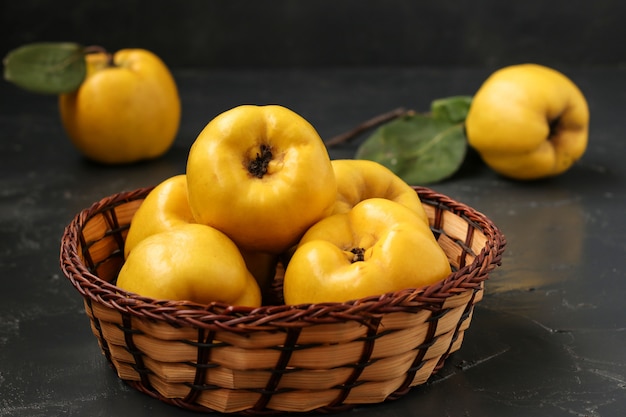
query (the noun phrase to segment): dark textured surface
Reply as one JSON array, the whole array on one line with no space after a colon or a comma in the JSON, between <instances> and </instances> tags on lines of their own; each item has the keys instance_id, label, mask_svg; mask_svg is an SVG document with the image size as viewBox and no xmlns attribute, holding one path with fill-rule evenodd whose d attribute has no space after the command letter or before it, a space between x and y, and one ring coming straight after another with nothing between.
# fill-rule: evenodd
<instances>
[{"instance_id":1,"label":"dark textured surface","mask_svg":"<svg viewBox=\"0 0 626 417\"><path fill-rule=\"evenodd\" d=\"M426 2L410 0L255 0L189 0L181 1L157 0L114 0L94 2L75 0L24 0L2 2L0 6L0 53L32 41L72 41L84 44L99 44L113 51L125 47L141 47L153 50L173 67L308 67L368 65L385 66L407 65L496 67L526 61L543 63L552 66L614 66L626 64L621 45L626 36L623 18L626 14L626 2L618 0L555 0L548 2L543 0L509 1L491 0L469 1L443 0Z\"/></svg>"},{"instance_id":2,"label":"dark textured surface","mask_svg":"<svg viewBox=\"0 0 626 417\"><path fill-rule=\"evenodd\" d=\"M431 382L415 389L402 399L384 404L357 408L349 415L390 416L622 416L626 407L626 260L626 222L624 218L626 179L623 110L626 105L626 71L578 68L567 73L588 97L592 118L589 150L578 164L561 177L532 183L518 183L499 178L472 155L460 173L446 182L430 186L483 212L505 232L508 242L503 264L488 281L485 298L478 306L462 347ZM69 144L59 124L55 99L22 92L5 83L0 86L0 283L0 416L194 416L134 391L118 380L105 361L90 330L79 295L60 272L58 264L60 237L64 227L78 211L109 194L155 184L184 170L188 148L204 125L218 113L241 103L280 103L302 114L327 138L342 133L368 118L400 106L424 110L432 99L455 94L472 94L488 74L487 70L446 70L390 69L235 71L185 70L175 72L183 101L183 120L176 146L158 161L117 168L99 166L84 161ZM352 156L354 144L330 149L333 158Z\"/></svg>"}]
</instances>

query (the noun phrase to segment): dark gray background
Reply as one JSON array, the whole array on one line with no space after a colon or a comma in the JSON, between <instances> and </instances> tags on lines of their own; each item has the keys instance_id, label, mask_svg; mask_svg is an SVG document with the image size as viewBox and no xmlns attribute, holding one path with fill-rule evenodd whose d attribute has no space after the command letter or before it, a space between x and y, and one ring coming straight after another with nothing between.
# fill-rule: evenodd
<instances>
[{"instance_id":1,"label":"dark gray background","mask_svg":"<svg viewBox=\"0 0 626 417\"><path fill-rule=\"evenodd\" d=\"M2 1L0 13L0 50L2 54L24 43L38 41L72 41L84 44L99 44L111 50L127 47L140 47L153 50L172 67L205 67L216 68L249 67L375 66L496 67L527 61L555 67L588 66L626 66L626 51L623 45L626 38L626 2L619 0L538 0L516 1L488 0L470 1L441 0L435 1L395 0L184 0L118 0L108 1L44 0Z\"/></svg>"}]
</instances>

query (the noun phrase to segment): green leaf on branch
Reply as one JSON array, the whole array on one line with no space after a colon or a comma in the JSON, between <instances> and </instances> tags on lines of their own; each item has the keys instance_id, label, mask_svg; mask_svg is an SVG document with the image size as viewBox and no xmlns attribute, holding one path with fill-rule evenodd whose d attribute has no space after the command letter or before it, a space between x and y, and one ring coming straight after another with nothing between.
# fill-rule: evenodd
<instances>
[{"instance_id":1,"label":"green leaf on branch","mask_svg":"<svg viewBox=\"0 0 626 417\"><path fill-rule=\"evenodd\" d=\"M80 45L73 43L65 43L46 42L28 44L13 50L4 58L4 79L28 91L43 94L60 94L75 91L86 77L86 66L84 48Z\"/></svg>"},{"instance_id":2,"label":"green leaf on branch","mask_svg":"<svg viewBox=\"0 0 626 417\"><path fill-rule=\"evenodd\" d=\"M453 175L462 165L467 149L467 143L464 132L464 122L471 99L456 97L448 99L436 100L433 104L431 114L411 114L397 118L381 126L361 144L356 153L356 158L376 161L387 167L408 183L414 185L423 185L441 181Z\"/></svg>"}]
</instances>

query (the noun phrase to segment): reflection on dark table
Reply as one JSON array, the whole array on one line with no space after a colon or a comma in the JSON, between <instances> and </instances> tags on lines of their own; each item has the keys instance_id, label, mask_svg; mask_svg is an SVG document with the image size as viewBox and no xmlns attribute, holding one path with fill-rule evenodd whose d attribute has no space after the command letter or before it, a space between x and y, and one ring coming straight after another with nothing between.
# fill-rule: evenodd
<instances>
[{"instance_id":1,"label":"reflection on dark table","mask_svg":"<svg viewBox=\"0 0 626 417\"><path fill-rule=\"evenodd\" d=\"M506 234L508 243L502 266L493 273L460 351L451 356L440 373L399 400L378 405L359 407L349 413L365 416L449 415L454 416L621 416L626 408L626 291L625 148L626 126L621 122L626 104L626 71L582 70L565 71L586 94L591 110L590 147L581 161L566 174L552 179L530 183L511 182L494 174L472 153L457 176L430 187L474 207L491 218ZM163 158L152 162L112 168L85 162L66 140L58 119L55 98L29 94L4 83L0 87L0 152L2 156L0 183L0 266L2 285L0 292L0 416L179 416L195 414L160 403L125 386L109 368L89 328L80 296L61 274L58 264L61 231L77 212L107 195L150 185L184 171L188 148L204 125L217 114L242 103L283 104L309 120L326 139L349 130L365 119L401 106L425 111L432 99L460 94L473 94L489 72L485 70L367 69L336 70L226 71L175 71L183 102L183 121L175 147ZM333 158L352 157L359 140L329 149Z\"/></svg>"}]
</instances>

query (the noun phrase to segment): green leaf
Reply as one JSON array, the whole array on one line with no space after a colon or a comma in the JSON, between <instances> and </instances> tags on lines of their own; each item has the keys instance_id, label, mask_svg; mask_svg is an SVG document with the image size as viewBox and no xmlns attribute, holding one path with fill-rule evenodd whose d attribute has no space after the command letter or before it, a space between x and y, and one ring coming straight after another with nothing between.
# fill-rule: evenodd
<instances>
[{"instance_id":1,"label":"green leaf","mask_svg":"<svg viewBox=\"0 0 626 417\"><path fill-rule=\"evenodd\" d=\"M473 96L454 96L435 100L431 104L431 112L434 118L447 120L453 123L461 123L465 121Z\"/></svg>"},{"instance_id":2,"label":"green leaf","mask_svg":"<svg viewBox=\"0 0 626 417\"><path fill-rule=\"evenodd\" d=\"M11 51L4 59L4 79L28 91L44 94L58 94L76 91L86 76L86 66L84 50L82 46L74 43L55 43L38 43L28 44Z\"/></svg>"},{"instance_id":3,"label":"green leaf","mask_svg":"<svg viewBox=\"0 0 626 417\"><path fill-rule=\"evenodd\" d=\"M423 185L444 180L454 174L460 167L465 157L467 145L464 133L463 123L454 123L449 120L434 117L431 115L415 114L396 119L381 126L368 138L361 145L358 149L355 158L360 159L368 159L378 162L387 167L409 184L414 185Z\"/></svg>"}]
</instances>

